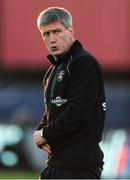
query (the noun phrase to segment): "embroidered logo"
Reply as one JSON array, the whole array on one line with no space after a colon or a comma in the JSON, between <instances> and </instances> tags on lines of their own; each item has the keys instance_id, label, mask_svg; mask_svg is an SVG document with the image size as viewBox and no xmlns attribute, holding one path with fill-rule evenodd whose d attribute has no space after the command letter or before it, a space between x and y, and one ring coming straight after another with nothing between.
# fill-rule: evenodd
<instances>
[{"instance_id":1,"label":"embroidered logo","mask_svg":"<svg viewBox=\"0 0 130 180\"><path fill-rule=\"evenodd\" d=\"M57 77L57 81L59 82L63 80L63 77L65 73L65 71L60 71Z\"/></svg>"},{"instance_id":2,"label":"embroidered logo","mask_svg":"<svg viewBox=\"0 0 130 180\"><path fill-rule=\"evenodd\" d=\"M67 101L67 99L61 99L61 97L57 96L59 97L55 97L57 98L51 100L51 103L57 105L55 106L60 106L66 103Z\"/></svg>"}]
</instances>

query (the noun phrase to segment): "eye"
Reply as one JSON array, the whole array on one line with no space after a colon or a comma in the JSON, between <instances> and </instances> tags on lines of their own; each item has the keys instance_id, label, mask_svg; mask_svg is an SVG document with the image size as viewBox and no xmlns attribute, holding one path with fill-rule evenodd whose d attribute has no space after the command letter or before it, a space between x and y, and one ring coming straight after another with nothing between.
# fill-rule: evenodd
<instances>
[{"instance_id":1,"label":"eye","mask_svg":"<svg viewBox=\"0 0 130 180\"><path fill-rule=\"evenodd\" d=\"M62 31L60 30L55 30L52 32L56 35L57 35Z\"/></svg>"},{"instance_id":2,"label":"eye","mask_svg":"<svg viewBox=\"0 0 130 180\"><path fill-rule=\"evenodd\" d=\"M41 35L46 38L49 37L50 33L49 32L45 32Z\"/></svg>"}]
</instances>

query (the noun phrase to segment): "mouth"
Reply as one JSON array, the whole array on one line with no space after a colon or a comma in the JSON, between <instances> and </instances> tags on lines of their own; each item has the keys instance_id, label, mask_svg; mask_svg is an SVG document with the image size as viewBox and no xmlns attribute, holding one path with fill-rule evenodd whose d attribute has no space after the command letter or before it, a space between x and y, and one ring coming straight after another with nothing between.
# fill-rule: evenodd
<instances>
[{"instance_id":1,"label":"mouth","mask_svg":"<svg viewBox=\"0 0 130 180\"><path fill-rule=\"evenodd\" d=\"M59 50L58 46L53 46L49 49L51 49L51 51L55 51Z\"/></svg>"}]
</instances>

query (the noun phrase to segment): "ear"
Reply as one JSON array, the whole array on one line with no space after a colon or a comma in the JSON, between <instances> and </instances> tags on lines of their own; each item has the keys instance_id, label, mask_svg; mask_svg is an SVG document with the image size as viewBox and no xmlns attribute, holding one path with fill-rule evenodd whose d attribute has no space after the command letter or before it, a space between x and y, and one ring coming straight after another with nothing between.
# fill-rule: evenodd
<instances>
[{"instance_id":1,"label":"ear","mask_svg":"<svg viewBox=\"0 0 130 180\"><path fill-rule=\"evenodd\" d=\"M68 29L71 34L74 35L74 30L72 26L69 26Z\"/></svg>"}]
</instances>

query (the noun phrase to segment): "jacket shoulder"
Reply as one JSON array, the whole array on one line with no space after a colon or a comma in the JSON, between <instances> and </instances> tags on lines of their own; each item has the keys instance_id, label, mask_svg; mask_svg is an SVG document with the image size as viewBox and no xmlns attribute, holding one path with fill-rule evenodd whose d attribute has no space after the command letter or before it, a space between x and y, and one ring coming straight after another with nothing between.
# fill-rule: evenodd
<instances>
[{"instance_id":1,"label":"jacket shoulder","mask_svg":"<svg viewBox=\"0 0 130 180\"><path fill-rule=\"evenodd\" d=\"M89 69L93 69L93 68L98 70L101 71L101 66L98 61L97 58L87 51L83 50L83 51L79 53L76 57L72 58L72 60L70 64L70 68L73 69L74 67L78 67L79 69L81 68L85 69L83 68Z\"/></svg>"}]
</instances>

